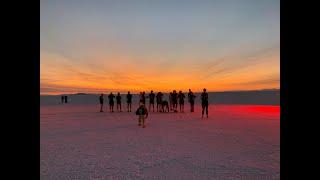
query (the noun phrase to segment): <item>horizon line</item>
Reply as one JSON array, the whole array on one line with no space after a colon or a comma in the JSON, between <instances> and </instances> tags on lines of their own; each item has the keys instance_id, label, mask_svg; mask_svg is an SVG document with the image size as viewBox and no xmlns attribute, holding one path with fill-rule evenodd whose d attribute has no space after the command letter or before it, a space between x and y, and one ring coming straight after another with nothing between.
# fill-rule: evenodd
<instances>
[{"instance_id":1,"label":"horizon line","mask_svg":"<svg viewBox=\"0 0 320 180\"><path fill-rule=\"evenodd\" d=\"M280 90L280 88L272 88L268 89L264 89L248 90L237 90L221 91L207 91L207 93L216 93L233 92L241 92L258 91L273 91ZM100 93L92 93L80 92L76 92L74 93L69 93L53 94L41 94L40 92L40 96L50 96L67 95L73 95L82 94L89 95L102 94ZM192 92L195 93L201 93L204 91L195 91L197 92ZM148 93L145 91L147 95L152 90L148 91ZM133 94L140 94L137 92L135 93L130 93ZM127 94L127 92L125 93L121 93L120 91L120 94ZM188 90L187 92L181 91L184 93L188 93ZM161 92L164 93L171 93L169 92ZM154 91L155 94L158 91ZM113 93L115 94L117 94L117 92L115 92ZM102 93L105 94L110 94L108 93ZM111 90L112 94L113 92L113 90L112 92ZM178 91L177 93L179 93Z\"/></svg>"}]
</instances>

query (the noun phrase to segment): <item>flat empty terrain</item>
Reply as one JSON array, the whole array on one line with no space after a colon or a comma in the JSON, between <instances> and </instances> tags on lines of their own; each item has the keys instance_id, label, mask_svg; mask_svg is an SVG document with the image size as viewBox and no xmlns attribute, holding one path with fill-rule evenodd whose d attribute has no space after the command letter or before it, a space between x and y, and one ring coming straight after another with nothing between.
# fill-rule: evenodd
<instances>
[{"instance_id":1,"label":"flat empty terrain","mask_svg":"<svg viewBox=\"0 0 320 180\"><path fill-rule=\"evenodd\" d=\"M200 106L196 105L195 113L190 113L188 103L185 109L185 113L156 113L151 112L147 121L147 128L138 127L137 117L134 113L135 107L131 113L126 112L117 112L111 113L107 112L99 113L99 105L85 104L59 104L55 105L41 105L40 122L41 135L40 140L40 173L41 179L55 179L59 180L70 179L172 179L176 180L199 179L280 179L280 106L248 105L209 105L209 118L201 118Z\"/></svg>"}]
</instances>

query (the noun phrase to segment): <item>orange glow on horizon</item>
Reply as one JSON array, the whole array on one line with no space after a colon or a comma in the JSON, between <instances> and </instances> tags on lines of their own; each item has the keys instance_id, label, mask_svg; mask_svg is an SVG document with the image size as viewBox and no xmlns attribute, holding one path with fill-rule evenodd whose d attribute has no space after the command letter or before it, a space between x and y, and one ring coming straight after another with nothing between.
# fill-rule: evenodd
<instances>
[{"instance_id":1,"label":"orange glow on horizon","mask_svg":"<svg viewBox=\"0 0 320 180\"><path fill-rule=\"evenodd\" d=\"M219 91L250 90L275 89L280 89L280 80L279 57L277 53L267 57L261 57L257 63L245 65L241 64L232 66L221 64L210 66L193 61L187 61L180 66L175 64L163 64L159 58L154 61L143 64L135 63L128 57L122 56L98 57L92 60L96 63L76 63L67 58L59 55L42 52L40 57L47 60L41 62L40 77L41 94L51 94L74 93L82 92L85 93L118 92L125 93L129 91L136 93L143 91L147 92L151 90L157 91L168 92L174 90L186 92L191 89L195 92L201 92L204 87L210 92Z\"/></svg>"}]
</instances>

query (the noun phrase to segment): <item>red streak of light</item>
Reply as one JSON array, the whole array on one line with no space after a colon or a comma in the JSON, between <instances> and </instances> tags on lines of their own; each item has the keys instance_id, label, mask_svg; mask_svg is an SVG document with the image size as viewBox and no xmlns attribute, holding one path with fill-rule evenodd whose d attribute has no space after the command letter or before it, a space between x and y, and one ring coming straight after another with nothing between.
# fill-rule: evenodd
<instances>
[{"instance_id":1,"label":"red streak of light","mask_svg":"<svg viewBox=\"0 0 320 180\"><path fill-rule=\"evenodd\" d=\"M233 105L229 106L225 110L229 112L230 113L235 113L240 115L251 116L261 116L259 115L268 116L280 116L280 106L266 105L238 105L232 106Z\"/></svg>"},{"instance_id":2,"label":"red streak of light","mask_svg":"<svg viewBox=\"0 0 320 180\"><path fill-rule=\"evenodd\" d=\"M270 113L279 113L280 111L280 106L251 106L246 109L250 112L255 112Z\"/></svg>"}]
</instances>

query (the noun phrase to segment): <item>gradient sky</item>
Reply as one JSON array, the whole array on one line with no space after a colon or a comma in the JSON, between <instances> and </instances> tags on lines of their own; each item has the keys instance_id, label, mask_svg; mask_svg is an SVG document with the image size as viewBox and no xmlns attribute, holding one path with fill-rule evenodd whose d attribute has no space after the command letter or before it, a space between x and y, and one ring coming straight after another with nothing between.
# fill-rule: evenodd
<instances>
[{"instance_id":1,"label":"gradient sky","mask_svg":"<svg viewBox=\"0 0 320 180\"><path fill-rule=\"evenodd\" d=\"M41 49L41 73L40 78L41 94L53 94L83 92L94 93L115 91L125 92L129 90L133 92L154 90L159 91L179 90L186 91L190 88L194 91L200 91L205 87L210 91L249 90L280 88L280 0L133 0L41 0L41 25L40 29Z\"/></svg>"}]
</instances>

